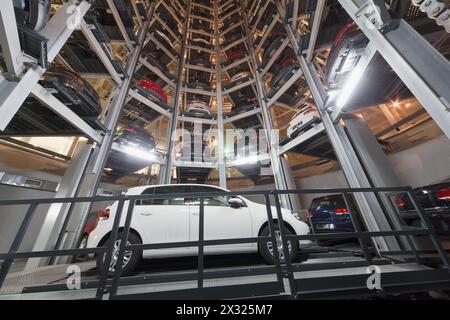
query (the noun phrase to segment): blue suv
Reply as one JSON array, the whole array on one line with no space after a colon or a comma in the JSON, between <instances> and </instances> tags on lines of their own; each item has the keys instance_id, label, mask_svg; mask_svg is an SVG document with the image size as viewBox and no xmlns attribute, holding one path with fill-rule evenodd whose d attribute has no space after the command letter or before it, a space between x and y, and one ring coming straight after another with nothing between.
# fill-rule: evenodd
<instances>
[{"instance_id":1,"label":"blue suv","mask_svg":"<svg viewBox=\"0 0 450 320\"><path fill-rule=\"evenodd\" d=\"M343 196L340 193L335 195L329 195L320 197L313 199L308 210L308 216L314 233L339 232L353 232L354 230L350 212L345 203Z\"/></svg>"}]
</instances>

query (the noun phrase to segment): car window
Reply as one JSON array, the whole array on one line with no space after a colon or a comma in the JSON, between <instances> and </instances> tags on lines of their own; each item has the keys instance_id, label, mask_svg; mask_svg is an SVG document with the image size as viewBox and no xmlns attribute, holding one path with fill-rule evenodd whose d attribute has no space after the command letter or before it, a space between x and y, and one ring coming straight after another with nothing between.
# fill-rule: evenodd
<instances>
[{"instance_id":1,"label":"car window","mask_svg":"<svg viewBox=\"0 0 450 320\"><path fill-rule=\"evenodd\" d=\"M207 197L204 202L205 206L222 206L224 207L229 206L228 203L228 196L218 196L216 197ZM222 190L211 187L205 186L191 186L191 191L192 193L205 192L211 193L212 192L222 192ZM199 204L199 198L192 198L192 200L191 204Z\"/></svg>"},{"instance_id":2,"label":"car window","mask_svg":"<svg viewBox=\"0 0 450 320\"><path fill-rule=\"evenodd\" d=\"M331 208L331 209L336 208L341 208L346 207L344 199L341 196L337 197L330 197L332 196L328 197L317 198L313 200L310 206L310 209Z\"/></svg>"},{"instance_id":3,"label":"car window","mask_svg":"<svg viewBox=\"0 0 450 320\"><path fill-rule=\"evenodd\" d=\"M176 197L178 198L162 199L154 199L142 200L140 204L143 205L185 205L189 204L190 198L186 197ZM185 186L164 186L162 187L152 187L145 190L142 194L163 195L173 194L178 193L187 193Z\"/></svg>"}]
</instances>

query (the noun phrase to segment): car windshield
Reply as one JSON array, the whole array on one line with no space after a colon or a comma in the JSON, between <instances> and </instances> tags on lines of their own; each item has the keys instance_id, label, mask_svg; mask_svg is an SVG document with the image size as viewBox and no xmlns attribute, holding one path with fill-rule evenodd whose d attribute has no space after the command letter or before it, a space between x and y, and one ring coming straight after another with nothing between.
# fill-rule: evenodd
<instances>
[{"instance_id":1,"label":"car windshield","mask_svg":"<svg viewBox=\"0 0 450 320\"><path fill-rule=\"evenodd\" d=\"M339 196L331 196L327 197L323 197L314 199L311 204L309 209L331 208L345 208L346 206L343 197Z\"/></svg>"}]
</instances>

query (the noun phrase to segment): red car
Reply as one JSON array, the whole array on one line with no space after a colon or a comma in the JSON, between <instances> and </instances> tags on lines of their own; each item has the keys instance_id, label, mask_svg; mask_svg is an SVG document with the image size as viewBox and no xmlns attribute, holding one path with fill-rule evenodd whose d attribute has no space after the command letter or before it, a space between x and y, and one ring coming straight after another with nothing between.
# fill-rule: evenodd
<instances>
[{"instance_id":1,"label":"red car","mask_svg":"<svg viewBox=\"0 0 450 320\"><path fill-rule=\"evenodd\" d=\"M150 80L146 79L145 80L141 80L137 81L137 86L135 86L135 89L145 96L148 97L152 98L153 97L162 102L166 104L167 104L168 100L167 96L162 88L156 83Z\"/></svg>"},{"instance_id":2,"label":"red car","mask_svg":"<svg viewBox=\"0 0 450 320\"><path fill-rule=\"evenodd\" d=\"M224 64L226 65L230 64L235 61L244 57L245 55L245 51L243 48L237 49L239 50L234 51L227 55L227 58Z\"/></svg>"}]
</instances>

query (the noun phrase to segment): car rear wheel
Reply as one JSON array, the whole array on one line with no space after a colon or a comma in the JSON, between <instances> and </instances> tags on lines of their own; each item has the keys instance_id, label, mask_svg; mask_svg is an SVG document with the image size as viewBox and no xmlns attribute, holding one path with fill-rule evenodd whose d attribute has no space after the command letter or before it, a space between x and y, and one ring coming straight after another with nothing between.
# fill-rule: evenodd
<instances>
[{"instance_id":1,"label":"car rear wheel","mask_svg":"<svg viewBox=\"0 0 450 320\"><path fill-rule=\"evenodd\" d=\"M278 251L278 255L280 262L285 261L285 253L283 249L283 245L281 237L281 233L279 225L275 225L275 230L274 230L276 241L275 247L271 241L264 242L259 244L259 253L266 263L271 264L275 264L274 253ZM288 261L292 261L297 258L299 248L298 241L287 240L289 253L288 257ZM270 236L269 226L265 226L261 232L261 236ZM285 235L294 235L291 231L285 228Z\"/></svg>"},{"instance_id":2,"label":"car rear wheel","mask_svg":"<svg viewBox=\"0 0 450 320\"><path fill-rule=\"evenodd\" d=\"M124 252L122 268L121 275L124 276L128 275L133 272L136 268L142 256L142 252L139 250L130 251L132 250L128 250ZM121 241L122 243L123 234L119 233L115 242L110 264L108 272L110 275L114 273L118 264L118 258L120 247ZM130 233L126 244L127 245L141 244L141 241L138 236L133 233ZM104 255L97 255L97 269L99 272L103 271ZM107 241L105 244L109 243Z\"/></svg>"}]
</instances>

